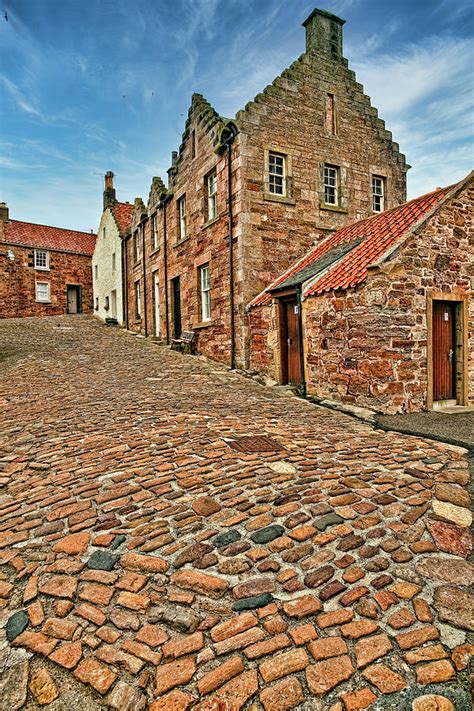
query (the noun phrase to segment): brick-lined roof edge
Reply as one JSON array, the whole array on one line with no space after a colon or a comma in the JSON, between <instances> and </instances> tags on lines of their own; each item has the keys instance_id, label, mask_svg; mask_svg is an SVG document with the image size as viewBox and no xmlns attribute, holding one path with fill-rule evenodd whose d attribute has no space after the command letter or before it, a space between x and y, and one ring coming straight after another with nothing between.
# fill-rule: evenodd
<instances>
[{"instance_id":1,"label":"brick-lined roof edge","mask_svg":"<svg viewBox=\"0 0 474 711\"><path fill-rule=\"evenodd\" d=\"M89 256L93 255L97 234L46 225L15 220L11 220L3 224L3 230L0 234L0 241L5 244L44 249L63 252L74 253Z\"/></svg>"},{"instance_id":2,"label":"brick-lined roof edge","mask_svg":"<svg viewBox=\"0 0 474 711\"><path fill-rule=\"evenodd\" d=\"M130 230L133 218L134 208L134 204L118 202L117 201L113 207L109 208L111 212L120 234L122 236L126 234Z\"/></svg>"},{"instance_id":3,"label":"brick-lined roof edge","mask_svg":"<svg viewBox=\"0 0 474 711\"><path fill-rule=\"evenodd\" d=\"M271 291L284 281L321 257L336 245L344 244L364 235L365 239L318 278L316 274L303 296L316 295L325 291L344 289L358 285L366 279L368 269L378 266L384 261L409 238L449 199L459 192L474 175L474 170L462 180L454 185L421 196L392 209L346 226L327 238L316 246L276 279L248 304L247 309L266 304L272 299Z\"/></svg>"}]
</instances>

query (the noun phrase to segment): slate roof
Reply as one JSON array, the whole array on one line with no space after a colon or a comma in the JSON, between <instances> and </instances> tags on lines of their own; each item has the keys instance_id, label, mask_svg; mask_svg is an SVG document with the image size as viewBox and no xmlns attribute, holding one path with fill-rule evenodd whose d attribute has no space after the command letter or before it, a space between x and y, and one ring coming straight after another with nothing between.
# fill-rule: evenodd
<instances>
[{"instance_id":1,"label":"slate roof","mask_svg":"<svg viewBox=\"0 0 474 711\"><path fill-rule=\"evenodd\" d=\"M5 243L37 248L82 254L91 256L93 254L96 240L96 234L91 233L14 220L4 223L3 234L0 239Z\"/></svg>"},{"instance_id":2,"label":"slate roof","mask_svg":"<svg viewBox=\"0 0 474 711\"><path fill-rule=\"evenodd\" d=\"M448 186L405 203L399 206L361 221L353 223L337 231L315 247L302 258L276 279L250 303L249 307L263 305L272 299L273 293L284 285L288 286L302 283L301 275L308 274L307 279L321 271L321 277L312 283L304 293L305 297L336 289L345 289L358 285L366 279L368 266L380 258L412 228L452 190L454 186ZM337 256L337 248L347 244L349 248L345 253L342 248L342 258ZM328 264L325 256L330 258Z\"/></svg>"},{"instance_id":3,"label":"slate roof","mask_svg":"<svg viewBox=\"0 0 474 711\"><path fill-rule=\"evenodd\" d=\"M125 203L117 202L111 210L114 216L119 229L120 233L124 233L130 229L132 222L134 210L134 205L129 203Z\"/></svg>"}]
</instances>

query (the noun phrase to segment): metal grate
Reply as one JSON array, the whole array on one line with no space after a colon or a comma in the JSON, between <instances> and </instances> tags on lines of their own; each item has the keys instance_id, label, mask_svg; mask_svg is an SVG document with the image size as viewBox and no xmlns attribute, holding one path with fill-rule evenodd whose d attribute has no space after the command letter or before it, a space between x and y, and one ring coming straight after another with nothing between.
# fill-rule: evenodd
<instances>
[{"instance_id":1,"label":"metal grate","mask_svg":"<svg viewBox=\"0 0 474 711\"><path fill-rule=\"evenodd\" d=\"M285 450L285 447L269 437L265 436L247 436L245 437L240 437L233 440L225 440L228 445L234 450L245 453L264 452L268 452Z\"/></svg>"}]
</instances>

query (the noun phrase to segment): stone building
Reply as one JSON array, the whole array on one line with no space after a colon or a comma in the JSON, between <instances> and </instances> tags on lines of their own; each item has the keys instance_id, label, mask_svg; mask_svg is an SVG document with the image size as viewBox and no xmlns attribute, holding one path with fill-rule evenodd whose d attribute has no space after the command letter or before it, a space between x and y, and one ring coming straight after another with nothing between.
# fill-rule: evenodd
<instances>
[{"instance_id":1,"label":"stone building","mask_svg":"<svg viewBox=\"0 0 474 711\"><path fill-rule=\"evenodd\" d=\"M346 224L400 204L406 199L406 161L342 55L342 28L344 20L317 9L306 19L306 52L230 120L220 116L200 94L193 95L181 145L172 158L167 188L159 178L154 178L148 203L136 208L132 235L127 240L128 327L143 334L159 334L167 341L184 330L195 331L198 351L212 358L246 368L249 363L249 337L245 305L292 262L314 245Z\"/></svg>"},{"instance_id":2,"label":"stone building","mask_svg":"<svg viewBox=\"0 0 474 711\"><path fill-rule=\"evenodd\" d=\"M4 203L0 203L0 318L7 318L63 314L92 313L92 278L91 259L96 239L95 234L14 220L10 220L8 207Z\"/></svg>"},{"instance_id":3,"label":"stone building","mask_svg":"<svg viewBox=\"0 0 474 711\"><path fill-rule=\"evenodd\" d=\"M103 195L103 210L98 231L98 237L92 259L94 302L94 314L103 321L112 320L124 326L126 319L125 306L123 296L123 281L124 277L123 262L123 239L130 231L134 207L130 203L117 201L115 189L113 183L113 174L110 170L105 176L105 183Z\"/></svg>"},{"instance_id":4,"label":"stone building","mask_svg":"<svg viewBox=\"0 0 474 711\"><path fill-rule=\"evenodd\" d=\"M409 412L454 405L468 405L474 399L474 172L457 184L423 196L384 213L349 225L330 236L293 265L250 303L249 312L251 339L251 367L281 383L293 383L319 398L367 407L385 413Z\"/></svg>"}]
</instances>

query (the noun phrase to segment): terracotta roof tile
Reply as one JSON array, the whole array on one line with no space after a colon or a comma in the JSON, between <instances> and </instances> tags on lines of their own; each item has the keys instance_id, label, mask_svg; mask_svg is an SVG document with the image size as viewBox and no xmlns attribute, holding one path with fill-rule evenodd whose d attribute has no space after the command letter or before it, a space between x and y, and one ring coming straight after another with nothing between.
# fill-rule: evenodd
<instances>
[{"instance_id":1,"label":"terracotta roof tile","mask_svg":"<svg viewBox=\"0 0 474 711\"><path fill-rule=\"evenodd\" d=\"M73 252L88 255L92 255L94 250L96 239L96 234L92 233L66 229L44 225L35 224L16 220L12 220L9 222L4 223L4 228L2 241L7 243L59 251Z\"/></svg>"},{"instance_id":2,"label":"terracotta roof tile","mask_svg":"<svg viewBox=\"0 0 474 711\"><path fill-rule=\"evenodd\" d=\"M112 212L118 225L120 233L126 232L131 226L133 217L134 209L134 205L127 203L123 203L117 202L113 208L112 207Z\"/></svg>"},{"instance_id":3,"label":"terracotta roof tile","mask_svg":"<svg viewBox=\"0 0 474 711\"><path fill-rule=\"evenodd\" d=\"M280 276L250 303L250 307L266 304L272 297L271 291L287 279L320 258L337 245L363 238L362 242L357 245L325 273L305 292L305 296L321 293L328 290L352 287L364 281L367 275L367 267L378 259L427 213L441 201L454 186L450 186L433 192L371 217L351 224L339 230L318 245Z\"/></svg>"}]
</instances>

